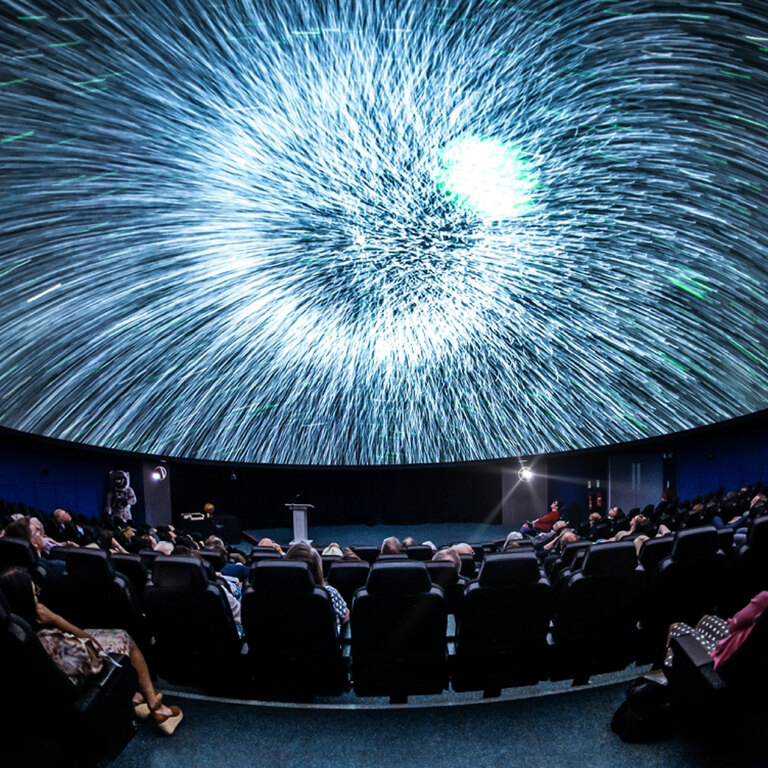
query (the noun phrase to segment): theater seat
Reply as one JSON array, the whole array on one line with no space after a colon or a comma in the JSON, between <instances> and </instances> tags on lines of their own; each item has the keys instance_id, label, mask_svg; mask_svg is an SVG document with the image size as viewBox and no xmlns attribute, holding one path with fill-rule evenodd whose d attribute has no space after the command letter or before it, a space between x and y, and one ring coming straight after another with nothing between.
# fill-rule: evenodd
<instances>
[{"instance_id":1,"label":"theater seat","mask_svg":"<svg viewBox=\"0 0 768 768\"><path fill-rule=\"evenodd\" d=\"M442 588L433 586L425 563L412 561L376 563L371 569L366 586L354 595L351 617L351 642L354 688L357 696L389 696L392 701L405 701L410 694L433 694L442 692L447 684L446 603Z\"/></svg>"},{"instance_id":2,"label":"theater seat","mask_svg":"<svg viewBox=\"0 0 768 768\"><path fill-rule=\"evenodd\" d=\"M366 584L370 568L368 561L339 561L331 564L328 573L328 584L332 586L338 590L348 606L351 606L355 591Z\"/></svg>"},{"instance_id":3,"label":"theater seat","mask_svg":"<svg viewBox=\"0 0 768 768\"><path fill-rule=\"evenodd\" d=\"M746 541L734 554L727 570L724 590L721 601L721 615L731 615L740 609L757 593L768 588L768 515L753 520Z\"/></svg>"},{"instance_id":4,"label":"theater seat","mask_svg":"<svg viewBox=\"0 0 768 768\"><path fill-rule=\"evenodd\" d=\"M443 588L446 601L448 613L457 616L460 611L464 590L469 581L466 577L461 576L453 563L446 561L429 561L425 563L433 583Z\"/></svg>"},{"instance_id":5,"label":"theater seat","mask_svg":"<svg viewBox=\"0 0 768 768\"><path fill-rule=\"evenodd\" d=\"M642 567L638 565L634 543L621 541L595 544L588 551L581 570L573 574L563 587L556 604L552 627L553 650L551 680L572 678L579 682L586 682L591 675L625 668L635 657L638 638L638 621L645 590L645 578Z\"/></svg>"},{"instance_id":6,"label":"theater seat","mask_svg":"<svg viewBox=\"0 0 768 768\"><path fill-rule=\"evenodd\" d=\"M0 591L0 677L3 693L0 697L0 720L4 734L0 761L3 765L34 764L38 762L35 758L44 740L51 740L57 748L56 758L67 758L86 766L90 759L115 757L134 735L132 697L137 688L136 673L126 657L117 657L98 674L88 677L79 689L57 667L40 643L35 630L22 619L11 614L4 596Z\"/></svg>"},{"instance_id":7,"label":"theater seat","mask_svg":"<svg viewBox=\"0 0 768 768\"><path fill-rule=\"evenodd\" d=\"M486 696L498 695L502 688L519 685L531 685L548 677L548 650L547 635L553 608L553 597L549 582L540 570L536 555L532 552L488 555L485 559L477 580L466 586L457 623L456 652L451 686L457 691L483 690Z\"/></svg>"},{"instance_id":8,"label":"theater seat","mask_svg":"<svg viewBox=\"0 0 768 768\"><path fill-rule=\"evenodd\" d=\"M143 615L130 582L126 576L116 571L113 563L106 551L90 548L70 548L67 555L67 567L62 589L63 615L76 626L82 627L126 629L144 652L148 652L149 638Z\"/></svg>"},{"instance_id":9,"label":"theater seat","mask_svg":"<svg viewBox=\"0 0 768 768\"><path fill-rule=\"evenodd\" d=\"M768 701L768 610L767 608L758 620L742 645L715 670L713 660L692 634L672 638L673 662L667 673L672 701L678 716L689 724L706 729L714 728L720 731L733 725L751 710L765 707Z\"/></svg>"},{"instance_id":10,"label":"theater seat","mask_svg":"<svg viewBox=\"0 0 768 768\"><path fill-rule=\"evenodd\" d=\"M338 695L348 688L348 671L337 634L334 610L328 592L314 583L307 563L296 561L275 561L265 560L255 566L251 575L251 582L245 589L242 599L242 615L255 693L265 697L304 701L318 695Z\"/></svg>"},{"instance_id":11,"label":"theater seat","mask_svg":"<svg viewBox=\"0 0 768 768\"><path fill-rule=\"evenodd\" d=\"M658 564L655 573L649 574L647 603L642 616L644 653L650 653L652 662L657 663L663 658L668 628L674 622L685 622L694 626L702 615L716 613L722 590L726 561L725 555L720 551L717 530L711 526L696 529L684 530L677 533L669 555ZM646 660L641 653L641 660Z\"/></svg>"},{"instance_id":12,"label":"theater seat","mask_svg":"<svg viewBox=\"0 0 768 768\"><path fill-rule=\"evenodd\" d=\"M155 639L153 654L158 674L172 682L196 685L216 691L227 691L243 678L240 654L242 644L222 585L212 580L212 573L208 564L195 557L159 556L155 561L150 580L145 587L144 604L151 630Z\"/></svg>"}]
</instances>

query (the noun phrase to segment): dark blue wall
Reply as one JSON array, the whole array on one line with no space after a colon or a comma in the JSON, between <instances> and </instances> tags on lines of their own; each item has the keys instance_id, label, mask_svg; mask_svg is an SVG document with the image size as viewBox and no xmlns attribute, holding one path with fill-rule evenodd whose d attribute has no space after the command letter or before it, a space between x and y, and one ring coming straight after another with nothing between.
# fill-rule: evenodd
<instances>
[{"instance_id":1,"label":"dark blue wall","mask_svg":"<svg viewBox=\"0 0 768 768\"><path fill-rule=\"evenodd\" d=\"M90 517L100 517L104 503L108 474L110 469L124 469L130 472L132 485L139 501L132 511L136 520L143 520L143 497L141 461L59 443L39 440L12 433L0 432L0 498L13 503L22 503L49 513L59 506Z\"/></svg>"},{"instance_id":2,"label":"dark blue wall","mask_svg":"<svg viewBox=\"0 0 768 768\"><path fill-rule=\"evenodd\" d=\"M317 505L314 515L317 524L431 522L444 521L500 522L503 461L454 466L335 469L219 465L169 460L174 515L201 509L203 502L214 501L219 512L239 515L245 525L274 527L286 523L285 504L301 493L301 500ZM768 412L753 417L690 433L614 448L547 457L548 499L560 498L573 521L586 518L587 481L599 478L605 489L609 456L639 450L671 455L671 478L680 499L690 499L721 487L727 490L768 479ZM0 498L51 512L58 505L89 516L100 516L109 469L129 470L138 501L133 517L144 520L142 457L81 447L0 430Z\"/></svg>"}]
</instances>

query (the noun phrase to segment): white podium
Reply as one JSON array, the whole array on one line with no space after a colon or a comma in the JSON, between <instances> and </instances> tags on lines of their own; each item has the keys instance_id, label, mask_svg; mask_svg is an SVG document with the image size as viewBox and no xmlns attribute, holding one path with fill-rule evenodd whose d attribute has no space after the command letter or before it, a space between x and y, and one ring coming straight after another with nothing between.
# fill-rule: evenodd
<instances>
[{"instance_id":1,"label":"white podium","mask_svg":"<svg viewBox=\"0 0 768 768\"><path fill-rule=\"evenodd\" d=\"M315 507L310 504L302 504L290 503L284 505L291 510L293 514L293 540L289 543L292 545L300 541L312 542L308 537L307 511Z\"/></svg>"}]
</instances>

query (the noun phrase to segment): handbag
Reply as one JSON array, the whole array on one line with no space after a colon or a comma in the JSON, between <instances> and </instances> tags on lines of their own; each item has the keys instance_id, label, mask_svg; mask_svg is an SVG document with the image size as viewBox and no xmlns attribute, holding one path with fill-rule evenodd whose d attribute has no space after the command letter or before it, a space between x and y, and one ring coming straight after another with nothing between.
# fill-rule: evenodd
<instances>
[{"instance_id":1,"label":"handbag","mask_svg":"<svg viewBox=\"0 0 768 768\"><path fill-rule=\"evenodd\" d=\"M38 637L43 647L56 665L78 687L91 675L99 674L103 669L105 660L109 659L108 655L90 638L79 638L67 632L55 628L53 629L43 629L38 632Z\"/></svg>"}]
</instances>

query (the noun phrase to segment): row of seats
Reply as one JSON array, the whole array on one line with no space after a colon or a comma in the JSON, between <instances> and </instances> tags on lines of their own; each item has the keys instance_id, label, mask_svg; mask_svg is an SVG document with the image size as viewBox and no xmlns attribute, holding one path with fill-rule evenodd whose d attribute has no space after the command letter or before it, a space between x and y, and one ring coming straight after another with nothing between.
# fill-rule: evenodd
<instances>
[{"instance_id":1,"label":"row of seats","mask_svg":"<svg viewBox=\"0 0 768 768\"><path fill-rule=\"evenodd\" d=\"M663 649L668 623L681 620L693 623L704 613L715 612L726 583L726 556L720 551L717 531L707 528L682 532L670 539L645 542L653 549L668 545L671 551L648 573L639 563L631 541L567 548L575 555L558 574L555 589L543 573L535 555L529 551L485 556L477 579L460 588L460 611L450 603L449 590L438 585L440 572L458 579L451 564L388 559L374 563L332 562L328 580L343 585L342 574L366 579L358 588L347 584L346 593L351 610L351 634L345 644L338 641L327 591L315 587L305 564L265 558L253 566L242 600L242 618L247 644L247 674L242 676L243 648L221 586L214 581L212 567L195 558L154 556L149 580L143 572L142 598L137 599L130 580L113 569L135 561L96 550L69 550L62 594L63 613L82 626L121 626L133 633L163 678L227 689L234 680L250 680L257 690L268 696L336 695L346 689L349 652L357 695L388 695L398 698L414 693L436 693L445 689L450 676L454 690L483 690L490 694L510 685L532 684L544 679L584 678L599 672L622 668L632 661L653 661ZM740 573L748 596L768 586L768 516L755 522L747 543L730 559L730 574ZM13 551L31 558L28 542L0 539L0 563ZM447 617L456 611L455 650L449 656L446 641ZM44 569L44 562L16 562Z\"/></svg>"}]
</instances>

